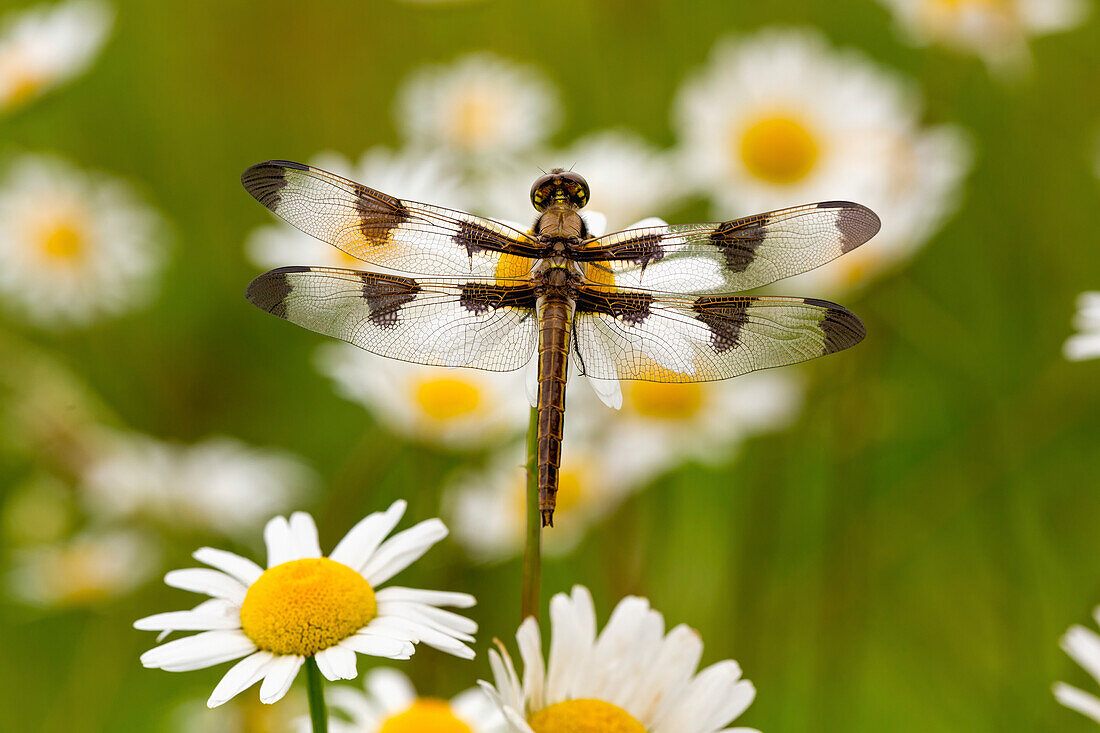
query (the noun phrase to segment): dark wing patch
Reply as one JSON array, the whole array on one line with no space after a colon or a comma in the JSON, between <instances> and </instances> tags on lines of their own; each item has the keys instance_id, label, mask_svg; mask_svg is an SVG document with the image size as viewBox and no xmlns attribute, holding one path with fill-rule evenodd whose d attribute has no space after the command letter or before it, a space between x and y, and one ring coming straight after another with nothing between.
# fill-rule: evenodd
<instances>
[{"instance_id":1,"label":"dark wing patch","mask_svg":"<svg viewBox=\"0 0 1100 733\"><path fill-rule=\"evenodd\" d=\"M602 314L632 325L636 325L644 321L649 315L653 296L647 292L615 290L600 290L592 288L581 288L577 294L576 301L576 312Z\"/></svg>"},{"instance_id":2,"label":"dark wing patch","mask_svg":"<svg viewBox=\"0 0 1100 733\"><path fill-rule=\"evenodd\" d=\"M519 368L529 361L536 343L536 319L532 318L536 298L533 284L523 280L482 282L459 279L416 279L395 275L329 268L294 268L275 269L256 278L247 289L247 298L263 310L311 330L340 339L380 355L409 362L440 366L464 366L496 371L507 371Z\"/></svg>"},{"instance_id":3,"label":"dark wing patch","mask_svg":"<svg viewBox=\"0 0 1100 733\"><path fill-rule=\"evenodd\" d=\"M503 258L508 257L506 270L509 277L517 277L529 271L535 259L545 254L545 247L524 234L501 223L454 210L397 198L311 166L285 161L272 161L252 166L242 176L243 185L258 201L295 227L368 263L408 272L479 277L496 277Z\"/></svg>"}]
</instances>

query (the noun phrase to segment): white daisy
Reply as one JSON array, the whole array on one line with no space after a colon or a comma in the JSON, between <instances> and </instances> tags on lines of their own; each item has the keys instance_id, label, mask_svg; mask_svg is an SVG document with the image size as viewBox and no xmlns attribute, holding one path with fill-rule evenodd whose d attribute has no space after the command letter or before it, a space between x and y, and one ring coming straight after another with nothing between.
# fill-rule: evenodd
<instances>
[{"instance_id":1,"label":"white daisy","mask_svg":"<svg viewBox=\"0 0 1100 733\"><path fill-rule=\"evenodd\" d=\"M108 6L95 0L71 0L67 2L40 5L7 15L0 30L0 112L19 106L74 77L86 69L103 46L113 22L113 12Z\"/></svg>"},{"instance_id":2,"label":"white daisy","mask_svg":"<svg viewBox=\"0 0 1100 733\"><path fill-rule=\"evenodd\" d=\"M329 681L356 677L356 653L394 659L410 659L418 642L463 658L473 658L474 652L462 642L472 642L477 624L440 606L467 608L475 604L473 596L462 593L379 586L420 558L428 549L446 536L447 529L439 519L429 519L386 539L404 514L406 503L398 500L386 511L369 515L353 527L327 558L322 555L313 518L302 512L270 520L263 531L269 557L266 571L244 557L211 548L200 548L193 557L214 569L195 568L168 572L164 580L169 586L213 596L192 610L157 614L135 622L135 628L165 632L182 630L203 632L157 646L140 656L144 667L186 672L245 657L226 673L209 698L208 705L215 708L261 680L260 700L271 704L285 695L307 657L313 657L322 673Z\"/></svg>"},{"instance_id":3,"label":"white daisy","mask_svg":"<svg viewBox=\"0 0 1100 733\"><path fill-rule=\"evenodd\" d=\"M703 651L699 634L683 624L665 634L663 617L643 598L627 597L618 604L602 632L597 635L595 614L591 594L582 586L574 586L572 595L558 594L550 601L551 633L548 664L544 664L539 626L533 617L522 622L516 636L524 668L521 679L503 645L489 653L496 686L480 683L503 710L513 730L525 733L712 733L720 729L748 733L746 728L729 729L723 728L750 706L756 692L751 682L741 679L741 667L733 660L721 661L695 674Z\"/></svg>"},{"instance_id":4,"label":"white daisy","mask_svg":"<svg viewBox=\"0 0 1100 733\"><path fill-rule=\"evenodd\" d=\"M419 696L408 677L396 669L378 668L368 673L364 681L365 691L346 685L334 686L327 691L327 703L330 711L342 716L329 718L330 733L502 733L505 729L504 719L498 708L480 688L470 688L448 700ZM310 733L309 720L301 720L299 726L300 733Z\"/></svg>"},{"instance_id":5,"label":"white daisy","mask_svg":"<svg viewBox=\"0 0 1100 733\"><path fill-rule=\"evenodd\" d=\"M1080 332L1071 336L1065 343L1063 347L1063 352L1066 359L1076 361L1096 358L1100 357L1100 291L1080 293L1077 300L1077 313L1073 322L1074 327Z\"/></svg>"},{"instance_id":6,"label":"white daisy","mask_svg":"<svg viewBox=\"0 0 1100 733\"><path fill-rule=\"evenodd\" d=\"M879 0L893 12L901 33L916 45L940 43L960 51L978 56L994 71L1001 74L1017 72L1030 64L1028 37L1066 31L1080 25L1088 14L1090 6L1083 0Z\"/></svg>"},{"instance_id":7,"label":"white daisy","mask_svg":"<svg viewBox=\"0 0 1100 733\"><path fill-rule=\"evenodd\" d=\"M70 539L14 552L8 584L14 597L34 606L64 608L95 605L126 594L147 581L158 567L160 551L159 545L148 537L134 531L88 531Z\"/></svg>"},{"instance_id":8,"label":"white daisy","mask_svg":"<svg viewBox=\"0 0 1100 733\"><path fill-rule=\"evenodd\" d=\"M1063 650L1100 684L1100 637L1090 629L1074 624L1062 638L1060 643ZM1057 682L1053 687L1053 693L1060 703L1100 723L1100 698L1065 683ZM1096 607L1093 614L1096 621L1100 625L1100 607Z\"/></svg>"},{"instance_id":9,"label":"white daisy","mask_svg":"<svg viewBox=\"0 0 1100 733\"><path fill-rule=\"evenodd\" d=\"M176 526L232 534L255 527L265 517L284 509L302 494L312 482L313 475L298 458L282 451L252 447L232 438L216 437L188 446L171 443L136 434L120 434L108 437L98 454L83 471L80 493L91 514L110 519L145 516Z\"/></svg>"},{"instance_id":10,"label":"white daisy","mask_svg":"<svg viewBox=\"0 0 1100 733\"><path fill-rule=\"evenodd\" d=\"M524 446L516 445L514 450L502 450L484 470L460 473L450 481L443 494L443 504L455 537L471 557L481 562L495 562L518 554L525 547L526 477ZM562 454L558 485L556 516L567 518L552 532L544 533L542 543L544 553L553 556L566 554L575 547L588 528L612 510L634 488L616 470L616 464L608 460L609 454L571 439L576 432L567 418L565 445Z\"/></svg>"},{"instance_id":11,"label":"white daisy","mask_svg":"<svg viewBox=\"0 0 1100 733\"><path fill-rule=\"evenodd\" d=\"M512 156L532 149L557 128L559 103L557 90L537 69L482 52L465 55L450 63L426 66L412 73L399 91L396 108L398 126L413 144L434 149L440 148L470 156L470 162L477 163L485 156Z\"/></svg>"},{"instance_id":12,"label":"white daisy","mask_svg":"<svg viewBox=\"0 0 1100 733\"><path fill-rule=\"evenodd\" d=\"M96 319L132 308L148 296L152 279L165 260L165 227L160 215L140 202L132 189L125 182L96 173L87 173L53 157L26 154L14 159L0 183L0 297L7 309L39 326L56 327L86 324Z\"/></svg>"},{"instance_id":13,"label":"white daisy","mask_svg":"<svg viewBox=\"0 0 1100 733\"><path fill-rule=\"evenodd\" d=\"M294 722L300 713L305 712L307 703L304 695L291 691L278 706L265 705L255 698L238 698L230 703L213 710L207 707L205 700L192 699L176 708L169 716L170 721L166 729L178 733L290 733L295 730ZM337 732L330 728L331 733Z\"/></svg>"},{"instance_id":14,"label":"white daisy","mask_svg":"<svg viewBox=\"0 0 1100 733\"><path fill-rule=\"evenodd\" d=\"M376 356L349 344L331 343L319 347L316 360L320 371L333 380L339 394L362 405L390 430L410 440L456 449L476 449L499 444L520 436L526 427L529 413L524 397L523 371L499 373L472 369L453 369L416 365Z\"/></svg>"},{"instance_id":15,"label":"white daisy","mask_svg":"<svg viewBox=\"0 0 1100 733\"><path fill-rule=\"evenodd\" d=\"M337 153L322 153L312 158L311 164L397 197L461 209L469 205L452 157L440 152L393 151L380 146L367 150L355 165ZM250 260L261 267L270 268L294 264L338 267L356 269L377 269L331 245L308 235L286 224L281 223L262 226L253 231L246 242L245 248Z\"/></svg>"},{"instance_id":16,"label":"white daisy","mask_svg":"<svg viewBox=\"0 0 1100 733\"><path fill-rule=\"evenodd\" d=\"M903 258L935 232L957 201L959 184L971 161L965 137L954 126L924 127L920 124L920 98L913 86L855 51L834 51L824 36L811 30L767 29L753 36L719 43L706 68L683 84L676 102L676 123L681 140L684 171L712 201L714 217L726 219L821 200L853 200L873 208L883 221L882 231L870 244L820 269L817 276L835 291Z\"/></svg>"}]
</instances>

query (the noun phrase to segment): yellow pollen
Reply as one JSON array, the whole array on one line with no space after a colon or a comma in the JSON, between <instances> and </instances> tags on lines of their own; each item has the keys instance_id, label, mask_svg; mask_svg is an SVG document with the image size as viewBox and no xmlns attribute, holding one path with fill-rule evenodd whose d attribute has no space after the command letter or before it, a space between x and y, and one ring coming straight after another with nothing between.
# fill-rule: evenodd
<instances>
[{"instance_id":1,"label":"yellow pollen","mask_svg":"<svg viewBox=\"0 0 1100 733\"><path fill-rule=\"evenodd\" d=\"M671 421L691 419L698 414L703 404L702 387L697 383L668 383L641 381L629 382L628 397L630 404L638 414L648 418Z\"/></svg>"},{"instance_id":2,"label":"yellow pollen","mask_svg":"<svg viewBox=\"0 0 1100 733\"><path fill-rule=\"evenodd\" d=\"M79 259L83 253L86 245L83 233L75 225L65 222L44 229L39 236L41 250L48 259L57 262L73 262Z\"/></svg>"},{"instance_id":3,"label":"yellow pollen","mask_svg":"<svg viewBox=\"0 0 1100 733\"><path fill-rule=\"evenodd\" d=\"M791 184L800 180L810 173L819 157L819 145L804 124L788 116L777 115L761 118L744 130L738 130L735 136L734 148L749 172L756 177L772 183Z\"/></svg>"},{"instance_id":4,"label":"yellow pollen","mask_svg":"<svg viewBox=\"0 0 1100 733\"><path fill-rule=\"evenodd\" d=\"M359 573L349 567L326 558L312 558L287 562L266 570L249 588L240 612L243 633L259 648L276 654L309 656L332 646L363 628L376 616L377 608L373 589Z\"/></svg>"},{"instance_id":5,"label":"yellow pollen","mask_svg":"<svg viewBox=\"0 0 1100 733\"><path fill-rule=\"evenodd\" d=\"M454 131L457 142L466 147L475 147L490 141L489 138L494 129L493 121L495 116L493 111L495 106L491 97L483 92L471 92L458 103L454 118L455 126Z\"/></svg>"},{"instance_id":6,"label":"yellow pollen","mask_svg":"<svg viewBox=\"0 0 1100 733\"><path fill-rule=\"evenodd\" d=\"M531 716L528 722L535 733L645 733L645 727L624 710L612 704L597 699L576 699L550 705Z\"/></svg>"},{"instance_id":7,"label":"yellow pollen","mask_svg":"<svg viewBox=\"0 0 1100 733\"><path fill-rule=\"evenodd\" d=\"M448 702L431 698L418 698L408 709L385 720L378 733L472 733L472 729L454 715Z\"/></svg>"},{"instance_id":8,"label":"yellow pollen","mask_svg":"<svg viewBox=\"0 0 1100 733\"><path fill-rule=\"evenodd\" d=\"M450 377L441 377L420 381L415 388L415 400L425 415L434 420L445 421L469 415L479 407L481 396L479 389L465 381Z\"/></svg>"}]
</instances>

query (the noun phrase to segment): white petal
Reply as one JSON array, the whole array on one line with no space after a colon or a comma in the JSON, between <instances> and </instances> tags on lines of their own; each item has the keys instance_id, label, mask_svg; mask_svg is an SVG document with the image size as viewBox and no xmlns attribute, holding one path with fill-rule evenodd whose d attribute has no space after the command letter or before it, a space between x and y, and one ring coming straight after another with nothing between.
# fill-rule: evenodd
<instances>
[{"instance_id":1,"label":"white petal","mask_svg":"<svg viewBox=\"0 0 1100 733\"><path fill-rule=\"evenodd\" d=\"M330 681L354 679L357 675L356 659L354 651L337 645L318 652L315 656L316 661L321 672Z\"/></svg>"},{"instance_id":2,"label":"white petal","mask_svg":"<svg viewBox=\"0 0 1100 733\"><path fill-rule=\"evenodd\" d=\"M404 500L397 500L384 512L375 512L360 520L337 545L328 558L359 571L363 567L388 534L393 530L405 512L407 504Z\"/></svg>"},{"instance_id":3,"label":"white petal","mask_svg":"<svg viewBox=\"0 0 1100 733\"><path fill-rule=\"evenodd\" d=\"M525 391L529 404L534 408L538 406L538 357L531 359L525 369Z\"/></svg>"},{"instance_id":4,"label":"white petal","mask_svg":"<svg viewBox=\"0 0 1100 733\"><path fill-rule=\"evenodd\" d=\"M391 586L376 592L376 598L379 602L394 601L408 601L435 606L447 606L461 608L468 608L476 605L476 598L469 594L457 592L437 591Z\"/></svg>"},{"instance_id":5,"label":"white petal","mask_svg":"<svg viewBox=\"0 0 1100 733\"><path fill-rule=\"evenodd\" d=\"M267 550L267 567L270 568L298 558L293 555L293 543L288 521L285 517L277 516L269 520L264 529L264 538Z\"/></svg>"},{"instance_id":6,"label":"white petal","mask_svg":"<svg viewBox=\"0 0 1100 733\"><path fill-rule=\"evenodd\" d=\"M357 633L340 642L338 645L355 652L367 655L398 659L411 657L415 650L411 642L405 642L386 637L373 635L365 633Z\"/></svg>"},{"instance_id":7,"label":"white petal","mask_svg":"<svg viewBox=\"0 0 1100 733\"><path fill-rule=\"evenodd\" d=\"M516 635L519 652L524 665L523 680L523 689L526 690L529 710L540 710L545 706L546 680L546 671L542 653L540 632L536 624L525 622L520 625Z\"/></svg>"},{"instance_id":8,"label":"white petal","mask_svg":"<svg viewBox=\"0 0 1100 733\"><path fill-rule=\"evenodd\" d=\"M227 630L216 630L201 633L167 643L149 650L141 655L140 659L144 667L164 669L168 671L186 671L203 668L242 657L257 650L255 646L241 631Z\"/></svg>"},{"instance_id":9,"label":"white petal","mask_svg":"<svg viewBox=\"0 0 1100 733\"><path fill-rule=\"evenodd\" d=\"M296 558L318 558L322 557L317 528L313 518L306 512L294 512L290 517L289 526L293 548L293 552Z\"/></svg>"},{"instance_id":10,"label":"white petal","mask_svg":"<svg viewBox=\"0 0 1100 733\"><path fill-rule=\"evenodd\" d=\"M207 702L209 708L220 706L253 685L265 676L268 666L276 658L271 653L264 651L258 651L242 660L228 670L213 690Z\"/></svg>"},{"instance_id":11,"label":"white petal","mask_svg":"<svg viewBox=\"0 0 1100 733\"><path fill-rule=\"evenodd\" d=\"M588 378L588 382L595 393L602 403L611 408L617 410L621 410L623 403L623 395L620 381L613 379L608 380L602 379Z\"/></svg>"},{"instance_id":12,"label":"white petal","mask_svg":"<svg viewBox=\"0 0 1100 733\"><path fill-rule=\"evenodd\" d=\"M304 661L304 657L293 655L276 656L269 666L267 673L260 689L260 698L263 703L270 704L282 699L288 691Z\"/></svg>"},{"instance_id":13,"label":"white petal","mask_svg":"<svg viewBox=\"0 0 1100 733\"><path fill-rule=\"evenodd\" d=\"M1061 647L1083 668L1095 679L1100 683L1100 636L1091 630L1078 625L1073 625L1060 640Z\"/></svg>"},{"instance_id":14,"label":"white petal","mask_svg":"<svg viewBox=\"0 0 1100 733\"><path fill-rule=\"evenodd\" d=\"M250 560L230 552L208 547L204 547L195 551L192 556L198 561L217 569L238 580L247 587L253 583L259 578L263 571L257 564Z\"/></svg>"},{"instance_id":15,"label":"white petal","mask_svg":"<svg viewBox=\"0 0 1100 733\"><path fill-rule=\"evenodd\" d=\"M378 617L370 622L365 631L376 636L383 636L398 640L416 643L420 641L419 637L411 624L397 617Z\"/></svg>"},{"instance_id":16,"label":"white petal","mask_svg":"<svg viewBox=\"0 0 1100 733\"><path fill-rule=\"evenodd\" d=\"M170 571L165 576L165 583L172 587L225 599L239 605L243 602L247 589L239 581L220 571L202 568L190 568Z\"/></svg>"},{"instance_id":17,"label":"white petal","mask_svg":"<svg viewBox=\"0 0 1100 733\"><path fill-rule=\"evenodd\" d=\"M239 614L222 614L197 612L193 610L161 613L149 616L134 622L134 628L140 630L154 630L158 631L236 629L241 629L241 623Z\"/></svg>"},{"instance_id":18,"label":"white petal","mask_svg":"<svg viewBox=\"0 0 1100 733\"><path fill-rule=\"evenodd\" d=\"M1058 682L1053 687L1053 693L1059 703L1084 715L1100 724L1100 700L1092 695L1064 683Z\"/></svg>"},{"instance_id":19,"label":"white petal","mask_svg":"<svg viewBox=\"0 0 1100 733\"><path fill-rule=\"evenodd\" d=\"M476 634L478 627L476 621L447 610L421 604L387 602L378 604L378 612L380 617L388 617L392 616L422 622L438 630L469 641L474 641L472 635Z\"/></svg>"},{"instance_id":20,"label":"white petal","mask_svg":"<svg viewBox=\"0 0 1100 733\"><path fill-rule=\"evenodd\" d=\"M426 623L411 619L404 619L410 628L419 637L420 642L439 650L463 658L472 659L476 656L474 651L456 640L455 635L443 632Z\"/></svg>"},{"instance_id":21,"label":"white petal","mask_svg":"<svg viewBox=\"0 0 1100 733\"><path fill-rule=\"evenodd\" d=\"M365 681L365 689L375 702L385 708L385 713L392 714L405 710L413 704L417 697L415 689L408 677L396 669L382 667L371 670Z\"/></svg>"},{"instance_id":22,"label":"white petal","mask_svg":"<svg viewBox=\"0 0 1100 733\"><path fill-rule=\"evenodd\" d=\"M581 212L581 216L585 223L587 229L590 236L595 237L603 236L607 229L607 217L602 212L594 211Z\"/></svg>"},{"instance_id":23,"label":"white petal","mask_svg":"<svg viewBox=\"0 0 1100 733\"><path fill-rule=\"evenodd\" d=\"M382 545L360 572L372 587L377 587L416 561L433 545L447 536L447 529L441 520L433 518L422 522L393 536Z\"/></svg>"}]
</instances>

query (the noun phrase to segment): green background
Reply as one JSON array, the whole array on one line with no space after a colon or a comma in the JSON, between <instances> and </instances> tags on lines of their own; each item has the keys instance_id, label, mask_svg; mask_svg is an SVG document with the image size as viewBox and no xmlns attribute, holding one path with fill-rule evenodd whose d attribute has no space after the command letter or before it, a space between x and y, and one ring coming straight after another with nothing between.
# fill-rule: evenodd
<instances>
[{"instance_id":1,"label":"green background","mask_svg":"<svg viewBox=\"0 0 1100 733\"><path fill-rule=\"evenodd\" d=\"M1034 40L1035 72L1018 83L997 83L974 58L902 45L884 8L865 1L664 3L651 0L418 6L386 2L163 2L119 1L115 34L88 75L0 122L2 151L56 151L81 165L131 177L174 224L175 244L169 271L153 307L82 331L54 336L7 322L3 330L52 354L79 374L125 424L156 436L193 441L215 432L294 450L320 470L325 490L312 506L327 549L350 527L350 518L406 496L414 520L437 514L440 482L463 458L409 446L370 423L361 408L339 398L310 364L319 337L260 314L243 300L244 285L257 273L240 246L248 232L271 217L241 190L238 174L251 163L271 158L305 159L325 148L353 157L374 144L400 145L391 110L396 87L417 66L481 48L540 66L562 91L566 120L555 141L564 144L587 131L625 125L663 146L674 143L667 114L677 85L721 36L775 23L820 26L838 46L852 46L915 79L925 96L928 122L957 122L971 134L977 154L959 211L906 268L844 301L864 319L870 336L856 350L811 364L806 406L793 428L749 442L734 465L718 468L685 467L628 501L568 558L546 563L543 598L579 582L592 588L602 620L623 594L645 594L669 621L700 629L708 662L735 657L758 688L756 703L736 723L770 731L1087 731L1095 724L1055 703L1049 685L1059 678L1095 692L1095 685L1057 646L1071 623L1087 623L1100 592L1100 362L1068 363L1060 355L1079 291L1100 288L1100 183L1091 172L1100 119L1100 26L1095 16L1076 31ZM205 699L227 666L180 675L142 669L137 658L154 636L130 629L133 618L182 606L192 598L154 582L136 594L89 612L41 613L0 600L0 729L74 731L169 731L164 711L192 698ZM518 618L519 562L473 568L439 547L399 578L402 584L470 591L478 596L479 656L472 664L424 650L405 666L422 691L447 696L490 674L483 653L493 636L511 640ZM27 459L7 455L0 473L4 493L30 469ZM185 567L198 538L174 538L168 566ZM681 214L701 218L705 207L697 202Z\"/></svg>"}]
</instances>

